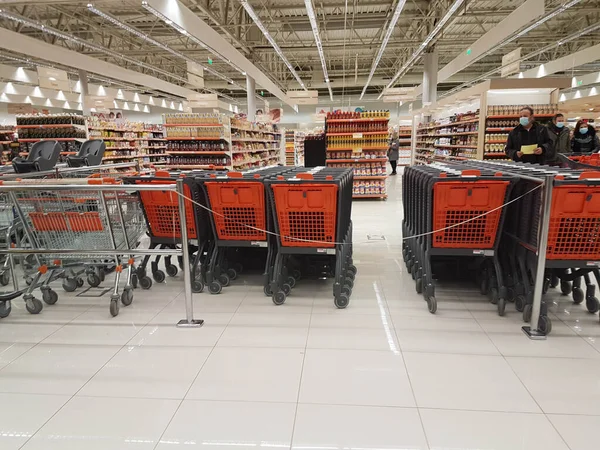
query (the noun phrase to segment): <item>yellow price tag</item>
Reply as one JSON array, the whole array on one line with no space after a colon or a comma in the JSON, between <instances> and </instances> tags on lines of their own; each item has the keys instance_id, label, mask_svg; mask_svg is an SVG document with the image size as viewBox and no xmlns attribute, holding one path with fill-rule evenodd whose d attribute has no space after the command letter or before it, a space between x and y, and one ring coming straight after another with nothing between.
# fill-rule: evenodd
<instances>
[{"instance_id":1,"label":"yellow price tag","mask_svg":"<svg viewBox=\"0 0 600 450\"><path fill-rule=\"evenodd\" d=\"M356 153L362 153L362 148L353 148L353 152Z\"/></svg>"},{"instance_id":2,"label":"yellow price tag","mask_svg":"<svg viewBox=\"0 0 600 450\"><path fill-rule=\"evenodd\" d=\"M521 152L526 155L532 155L538 147L538 145L536 144L532 144L530 145L522 145L521 148Z\"/></svg>"}]
</instances>

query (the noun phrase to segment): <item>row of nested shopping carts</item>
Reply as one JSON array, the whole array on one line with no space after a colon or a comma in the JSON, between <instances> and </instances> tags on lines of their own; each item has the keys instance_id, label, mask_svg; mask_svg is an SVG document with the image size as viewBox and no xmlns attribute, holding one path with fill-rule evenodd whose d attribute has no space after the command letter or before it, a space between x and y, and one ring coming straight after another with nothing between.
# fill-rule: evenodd
<instances>
[{"instance_id":1,"label":"row of nested shopping carts","mask_svg":"<svg viewBox=\"0 0 600 450\"><path fill-rule=\"evenodd\" d=\"M576 304L585 301L589 313L597 313L600 307L590 275L600 283L600 173L593 165L585 165L578 156L564 156L561 166L545 166L508 162L471 161L465 162L435 162L431 165L406 168L403 182L404 213L403 230L403 255L408 269L415 281L417 292L423 293L430 312L435 313L437 309L434 281L440 261L449 260L455 263L468 260L467 270L473 272L482 295L488 295L491 302L497 305L499 315L505 315L506 302L513 302L527 323L531 318L537 263L538 238L544 181L548 175L553 176L552 197L543 289L544 295L550 287L560 287L563 294L571 296ZM546 303L542 301L538 329L548 334L552 327ZM583 279L586 285L586 292L581 287Z\"/></svg>"},{"instance_id":2,"label":"row of nested shopping carts","mask_svg":"<svg viewBox=\"0 0 600 450\"><path fill-rule=\"evenodd\" d=\"M81 169L64 169L61 180L48 180L41 176L0 183L4 237L2 283L8 285L12 278L14 290L0 294L0 318L10 315L11 300L22 296L28 312L38 314L44 304L32 294L38 288L46 305L58 302L58 294L52 287L54 282L60 281L65 291L72 292L83 286L85 276L90 287L99 287L108 272L115 272L110 302L110 313L114 316L119 313L119 303L126 306L132 303L134 288L150 289L153 280L162 283L167 276L158 267L163 257L167 275L174 277L180 269L190 270L193 292L202 292L206 284L211 294L218 294L247 267L252 267L257 260L264 262L263 279L265 293L278 305L284 303L297 281L304 275L334 276L334 304L341 309L348 305L357 268L352 263L352 228L351 219L352 170L319 167L314 169L271 167L241 173L204 170L185 173L153 172L149 174L108 172L106 167L86 169L88 178L73 178L86 172ZM189 268L184 268L180 250L184 244L193 257ZM186 240L182 242L180 199L184 199ZM135 249L143 247L149 239L148 248L141 260L135 259ZM16 273L24 275L27 287L20 289ZM125 285L120 289L120 278L124 272ZM176 253L179 265L173 264L172 257ZM151 267L152 279L147 274L148 263ZM183 189L177 192L178 179Z\"/></svg>"},{"instance_id":3,"label":"row of nested shopping carts","mask_svg":"<svg viewBox=\"0 0 600 450\"><path fill-rule=\"evenodd\" d=\"M240 172L193 171L183 175L189 250L192 257L192 291L200 293L206 288L212 294L219 294L247 268L261 266L264 292L277 305L283 304L300 278L304 276L326 275L334 278L333 290L334 304L341 309L348 305L357 269L352 262L352 225L351 220L352 170L317 167L309 171L300 167L282 167L278 166ZM140 194L142 208L147 222L151 248L170 248L181 244L179 216L175 213L178 200L169 193L147 192ZM162 282L167 277L159 267L160 255L152 261L146 256L136 272L142 288L149 288L153 281ZM174 184L177 180L177 173L158 172L153 175L124 179L127 184ZM168 258L164 263L168 276L176 276L179 268ZM146 273L149 262L152 278Z\"/></svg>"}]
</instances>

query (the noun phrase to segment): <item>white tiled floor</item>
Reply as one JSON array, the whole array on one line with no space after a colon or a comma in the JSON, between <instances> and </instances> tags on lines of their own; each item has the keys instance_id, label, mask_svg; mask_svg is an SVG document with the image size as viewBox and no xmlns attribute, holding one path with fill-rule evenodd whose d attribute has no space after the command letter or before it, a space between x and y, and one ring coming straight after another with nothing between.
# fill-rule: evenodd
<instances>
[{"instance_id":1,"label":"white tiled floor","mask_svg":"<svg viewBox=\"0 0 600 450\"><path fill-rule=\"evenodd\" d=\"M330 281L301 281L284 306L276 307L263 294L259 278L243 276L219 296L194 295L196 315L207 321L201 329L178 329L173 325L185 314L181 279L170 280L147 291L136 290L134 303L115 318L109 316L107 298L76 297L57 287L61 300L38 316L30 316L16 300L11 316L0 321L0 450L27 449L168 449L172 448L338 450L452 449L493 450L596 450L600 415L600 325L597 317L554 291L548 295L552 300L553 333L547 341L531 342L521 333L521 316L509 304L507 317L498 317L494 308L471 286L438 289L439 311L432 317L405 271L401 255L401 176L389 179L389 201L354 203L355 264L360 268L348 310L334 309ZM367 235L385 235L382 241L368 240Z\"/></svg>"}]
</instances>

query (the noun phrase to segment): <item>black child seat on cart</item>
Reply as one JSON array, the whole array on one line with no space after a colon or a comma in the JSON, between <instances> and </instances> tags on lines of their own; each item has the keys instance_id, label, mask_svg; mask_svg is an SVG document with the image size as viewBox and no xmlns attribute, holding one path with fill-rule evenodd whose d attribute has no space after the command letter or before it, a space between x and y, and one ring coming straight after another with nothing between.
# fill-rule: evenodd
<instances>
[{"instance_id":1,"label":"black child seat on cart","mask_svg":"<svg viewBox=\"0 0 600 450\"><path fill-rule=\"evenodd\" d=\"M489 272L493 281L490 290L494 302L498 303L499 312L503 315L506 296L504 278L498 258L498 249L505 212L501 206L506 202L515 178L496 170L447 163L408 167L403 178L403 195L404 217L402 227L403 239L403 256L408 269L416 283L416 292L423 293L431 314L437 312L432 259L474 258L481 271Z\"/></svg>"},{"instance_id":2,"label":"black child seat on cart","mask_svg":"<svg viewBox=\"0 0 600 450\"><path fill-rule=\"evenodd\" d=\"M106 146L103 140L99 139L94 139L83 142L77 155L71 155L67 156L67 163L69 167L97 166L101 164L103 156L105 152Z\"/></svg>"},{"instance_id":3,"label":"black child seat on cart","mask_svg":"<svg viewBox=\"0 0 600 450\"><path fill-rule=\"evenodd\" d=\"M213 244L209 249L208 266L206 272L206 282L211 294L218 294L248 265L256 266L263 253L260 249L266 249L266 262L263 273L265 293L269 288L269 283L276 247L272 234L274 230L272 214L266 194L264 182L267 177L282 174L291 169L277 166L254 169L243 172L229 172L225 174L202 173L194 178L204 194L204 201L210 210L209 216L214 238Z\"/></svg>"},{"instance_id":4,"label":"black child seat on cart","mask_svg":"<svg viewBox=\"0 0 600 450\"><path fill-rule=\"evenodd\" d=\"M277 253L271 281L271 290L273 302L279 305L284 303L292 288L288 282L288 274L305 270L311 275L321 275L325 273L334 278L333 293L335 307L344 308L348 305L357 269L352 263L352 225L351 221L353 169L316 167L307 172L305 168L293 168L290 172L266 179L268 195L273 212L276 233Z\"/></svg>"},{"instance_id":5,"label":"black child seat on cart","mask_svg":"<svg viewBox=\"0 0 600 450\"><path fill-rule=\"evenodd\" d=\"M54 168L60 155L61 149L60 143L54 140L50 140L46 141L40 141L33 144L26 160L18 156L12 160L13 168L16 173L27 173L35 171L47 171Z\"/></svg>"}]
</instances>

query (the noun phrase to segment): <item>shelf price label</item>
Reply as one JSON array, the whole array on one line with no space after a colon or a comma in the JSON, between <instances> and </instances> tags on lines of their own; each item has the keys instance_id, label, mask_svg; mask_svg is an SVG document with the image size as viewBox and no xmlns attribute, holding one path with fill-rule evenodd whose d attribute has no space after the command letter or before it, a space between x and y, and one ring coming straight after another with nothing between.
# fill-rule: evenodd
<instances>
[{"instance_id":1,"label":"shelf price label","mask_svg":"<svg viewBox=\"0 0 600 450\"><path fill-rule=\"evenodd\" d=\"M362 139L363 137L363 133L353 133L353 139Z\"/></svg>"},{"instance_id":2,"label":"shelf price label","mask_svg":"<svg viewBox=\"0 0 600 450\"><path fill-rule=\"evenodd\" d=\"M353 153L362 153L363 149L361 148L353 148Z\"/></svg>"}]
</instances>

